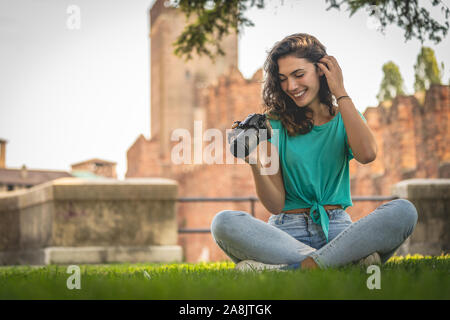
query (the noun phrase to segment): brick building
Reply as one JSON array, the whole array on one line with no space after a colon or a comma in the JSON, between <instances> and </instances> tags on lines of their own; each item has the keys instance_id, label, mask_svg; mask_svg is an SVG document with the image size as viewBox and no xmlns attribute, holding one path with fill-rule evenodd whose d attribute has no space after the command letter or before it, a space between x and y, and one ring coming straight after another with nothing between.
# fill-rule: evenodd
<instances>
[{"instance_id":1,"label":"brick building","mask_svg":"<svg viewBox=\"0 0 450 320\"><path fill-rule=\"evenodd\" d=\"M64 171L48 170L31 170L24 165L18 169L6 167L6 145L8 141L0 138L0 193L32 188L34 186L55 179L65 177L71 177L70 173Z\"/></svg>"},{"instance_id":2,"label":"brick building","mask_svg":"<svg viewBox=\"0 0 450 320\"><path fill-rule=\"evenodd\" d=\"M71 165L73 171L69 172L57 170L39 170L27 168L25 164L20 168L6 168L6 145L8 141L0 138L0 193L24 189L28 189L40 184L63 177L76 177L94 179L106 177L109 178L117 178L116 171L116 163L95 158Z\"/></svg>"},{"instance_id":3,"label":"brick building","mask_svg":"<svg viewBox=\"0 0 450 320\"><path fill-rule=\"evenodd\" d=\"M72 175L81 177L85 176L100 177L112 178L117 179L116 167L117 163L96 158L88 160L71 165Z\"/></svg>"},{"instance_id":4,"label":"brick building","mask_svg":"<svg viewBox=\"0 0 450 320\"><path fill-rule=\"evenodd\" d=\"M127 152L128 169L125 177L167 177L179 181L179 197L232 197L257 196L251 171L247 164L208 164L204 162L178 165L171 162L171 151L179 142L170 140L171 132L177 128L186 128L195 141L194 120L202 121L202 134L206 129L214 128L223 133L223 160L228 150L224 132L236 120L243 120L248 114L261 111L261 83L263 76L261 68L249 79L245 79L237 68L237 39L235 35L225 40L224 47L228 58L223 58L218 65L209 65L207 61L196 58L193 62L185 63L169 53L168 44L172 43L183 26L184 19L176 9L164 7L163 1L157 1L151 10L151 122L151 137L149 141L141 134ZM391 195L390 186L401 180L412 178L450 178L450 138L449 134L450 86L433 85L428 91L409 96L399 96L376 107L368 107L363 113L377 140L379 152L376 161L363 165L354 160L350 162L351 188L352 196L373 195ZM214 203L178 203L178 223L180 228L208 228L216 212L226 209L250 211L250 204L240 202ZM214 242L209 234L179 234L179 243L183 248L186 261L193 262L204 260L223 260L228 258ZM383 202L361 201L346 210L355 222L371 212ZM255 207L255 216L265 222L271 214L258 202ZM209 143L203 142L203 152Z\"/></svg>"}]
</instances>

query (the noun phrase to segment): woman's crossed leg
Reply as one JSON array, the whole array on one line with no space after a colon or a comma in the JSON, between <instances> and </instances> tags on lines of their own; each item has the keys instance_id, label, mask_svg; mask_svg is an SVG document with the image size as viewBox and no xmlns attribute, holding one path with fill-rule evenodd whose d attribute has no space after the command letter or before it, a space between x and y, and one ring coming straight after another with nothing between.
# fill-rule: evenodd
<instances>
[{"instance_id":1,"label":"woman's crossed leg","mask_svg":"<svg viewBox=\"0 0 450 320\"><path fill-rule=\"evenodd\" d=\"M330 242L317 249L298 240L286 232L253 217L247 213L240 211L225 210L218 213L214 218L211 225L211 231L214 239L220 248L236 263L245 260L254 260L268 264L285 264L297 266L308 257L311 257L320 268L325 268L339 266L354 262L373 253L378 252L383 263L388 260L413 231L417 222L417 210L410 201L403 199L397 199L383 204L367 216L351 224L342 231L334 232L334 238L330 238Z\"/></svg>"}]
</instances>

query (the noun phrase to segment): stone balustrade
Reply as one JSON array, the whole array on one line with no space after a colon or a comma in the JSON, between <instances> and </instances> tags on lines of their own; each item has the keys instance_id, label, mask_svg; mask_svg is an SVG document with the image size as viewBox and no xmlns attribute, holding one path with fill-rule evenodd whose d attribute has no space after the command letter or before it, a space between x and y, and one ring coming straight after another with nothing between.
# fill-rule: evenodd
<instances>
[{"instance_id":1,"label":"stone balustrade","mask_svg":"<svg viewBox=\"0 0 450 320\"><path fill-rule=\"evenodd\" d=\"M137 178L122 180L100 179L62 178L25 190L21 190L0 194L0 265L32 264L36 265L129 262L177 262L182 260L182 248L177 245L178 237L176 214L177 181L159 178Z\"/></svg>"},{"instance_id":2,"label":"stone balustrade","mask_svg":"<svg viewBox=\"0 0 450 320\"><path fill-rule=\"evenodd\" d=\"M449 221L450 215L450 179L408 179L400 182L392 186L392 194L410 201L415 205L418 213L418 221L415 229L413 233L397 251L397 255L413 254L432 255L448 254L450 247L450 225Z\"/></svg>"},{"instance_id":3,"label":"stone balustrade","mask_svg":"<svg viewBox=\"0 0 450 320\"><path fill-rule=\"evenodd\" d=\"M0 193L0 265L10 265L29 264L33 265L56 264L163 262L179 262L183 260L182 248L178 245L177 204L177 181L160 178L135 178L122 181L111 179L96 179L62 178L28 189L4 193ZM416 206L418 213L418 222L413 233L397 251L397 255L413 254L434 255L448 253L450 245L449 227L450 179L410 179L399 182L391 187L392 194L400 198L408 199Z\"/></svg>"}]
</instances>

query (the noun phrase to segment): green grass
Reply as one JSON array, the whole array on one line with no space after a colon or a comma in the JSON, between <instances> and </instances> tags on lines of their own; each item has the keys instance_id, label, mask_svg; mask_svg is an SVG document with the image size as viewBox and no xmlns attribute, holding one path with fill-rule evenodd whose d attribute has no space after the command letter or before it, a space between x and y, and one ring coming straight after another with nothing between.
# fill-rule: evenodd
<instances>
[{"instance_id":1,"label":"green grass","mask_svg":"<svg viewBox=\"0 0 450 320\"><path fill-rule=\"evenodd\" d=\"M259 273L244 273L233 270L235 264L228 262L190 264L185 263L165 264L122 264L100 265L81 265L81 290L69 290L65 284L70 274L66 273L67 267L53 265L42 267L16 266L12 267L0 267L0 299L176 299L240 299L382 299L450 299L450 255L426 256L416 256L392 257L385 265L381 266L381 289L368 290L366 283L371 274L366 273L366 269L358 266L348 266L324 270L296 270L285 272L276 272L266 271ZM146 277L145 272L151 277Z\"/></svg>"}]
</instances>

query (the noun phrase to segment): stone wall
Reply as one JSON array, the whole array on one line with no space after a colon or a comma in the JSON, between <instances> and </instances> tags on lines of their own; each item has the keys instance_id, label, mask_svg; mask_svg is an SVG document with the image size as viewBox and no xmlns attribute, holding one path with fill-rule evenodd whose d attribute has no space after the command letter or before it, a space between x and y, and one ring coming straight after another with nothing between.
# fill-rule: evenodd
<instances>
[{"instance_id":1,"label":"stone wall","mask_svg":"<svg viewBox=\"0 0 450 320\"><path fill-rule=\"evenodd\" d=\"M450 210L450 179L408 179L393 186L392 190L394 195L410 200L416 207L418 214L418 221L415 229L413 233L401 247L397 250L397 254L418 253L424 255L438 255L450 253L450 218L449 214Z\"/></svg>"},{"instance_id":2,"label":"stone wall","mask_svg":"<svg viewBox=\"0 0 450 320\"><path fill-rule=\"evenodd\" d=\"M378 149L377 159L369 164L362 165L356 161L350 161L351 189L352 195L390 195L390 187L400 181L415 178L450 178L450 133L450 86L440 85L433 85L425 92L419 92L411 96L399 96L391 101L385 101L375 108L371 106L363 113L376 138ZM373 211L381 203L377 202L361 202L352 207L353 219L356 220Z\"/></svg>"},{"instance_id":3,"label":"stone wall","mask_svg":"<svg viewBox=\"0 0 450 320\"><path fill-rule=\"evenodd\" d=\"M151 262L180 261L182 256L181 248L177 244L177 229L176 214L177 182L167 179L132 179L121 181L111 179L85 180L77 178L61 178L32 188L28 190L12 192L5 195L0 195L0 264L92 263L121 262Z\"/></svg>"}]
</instances>

